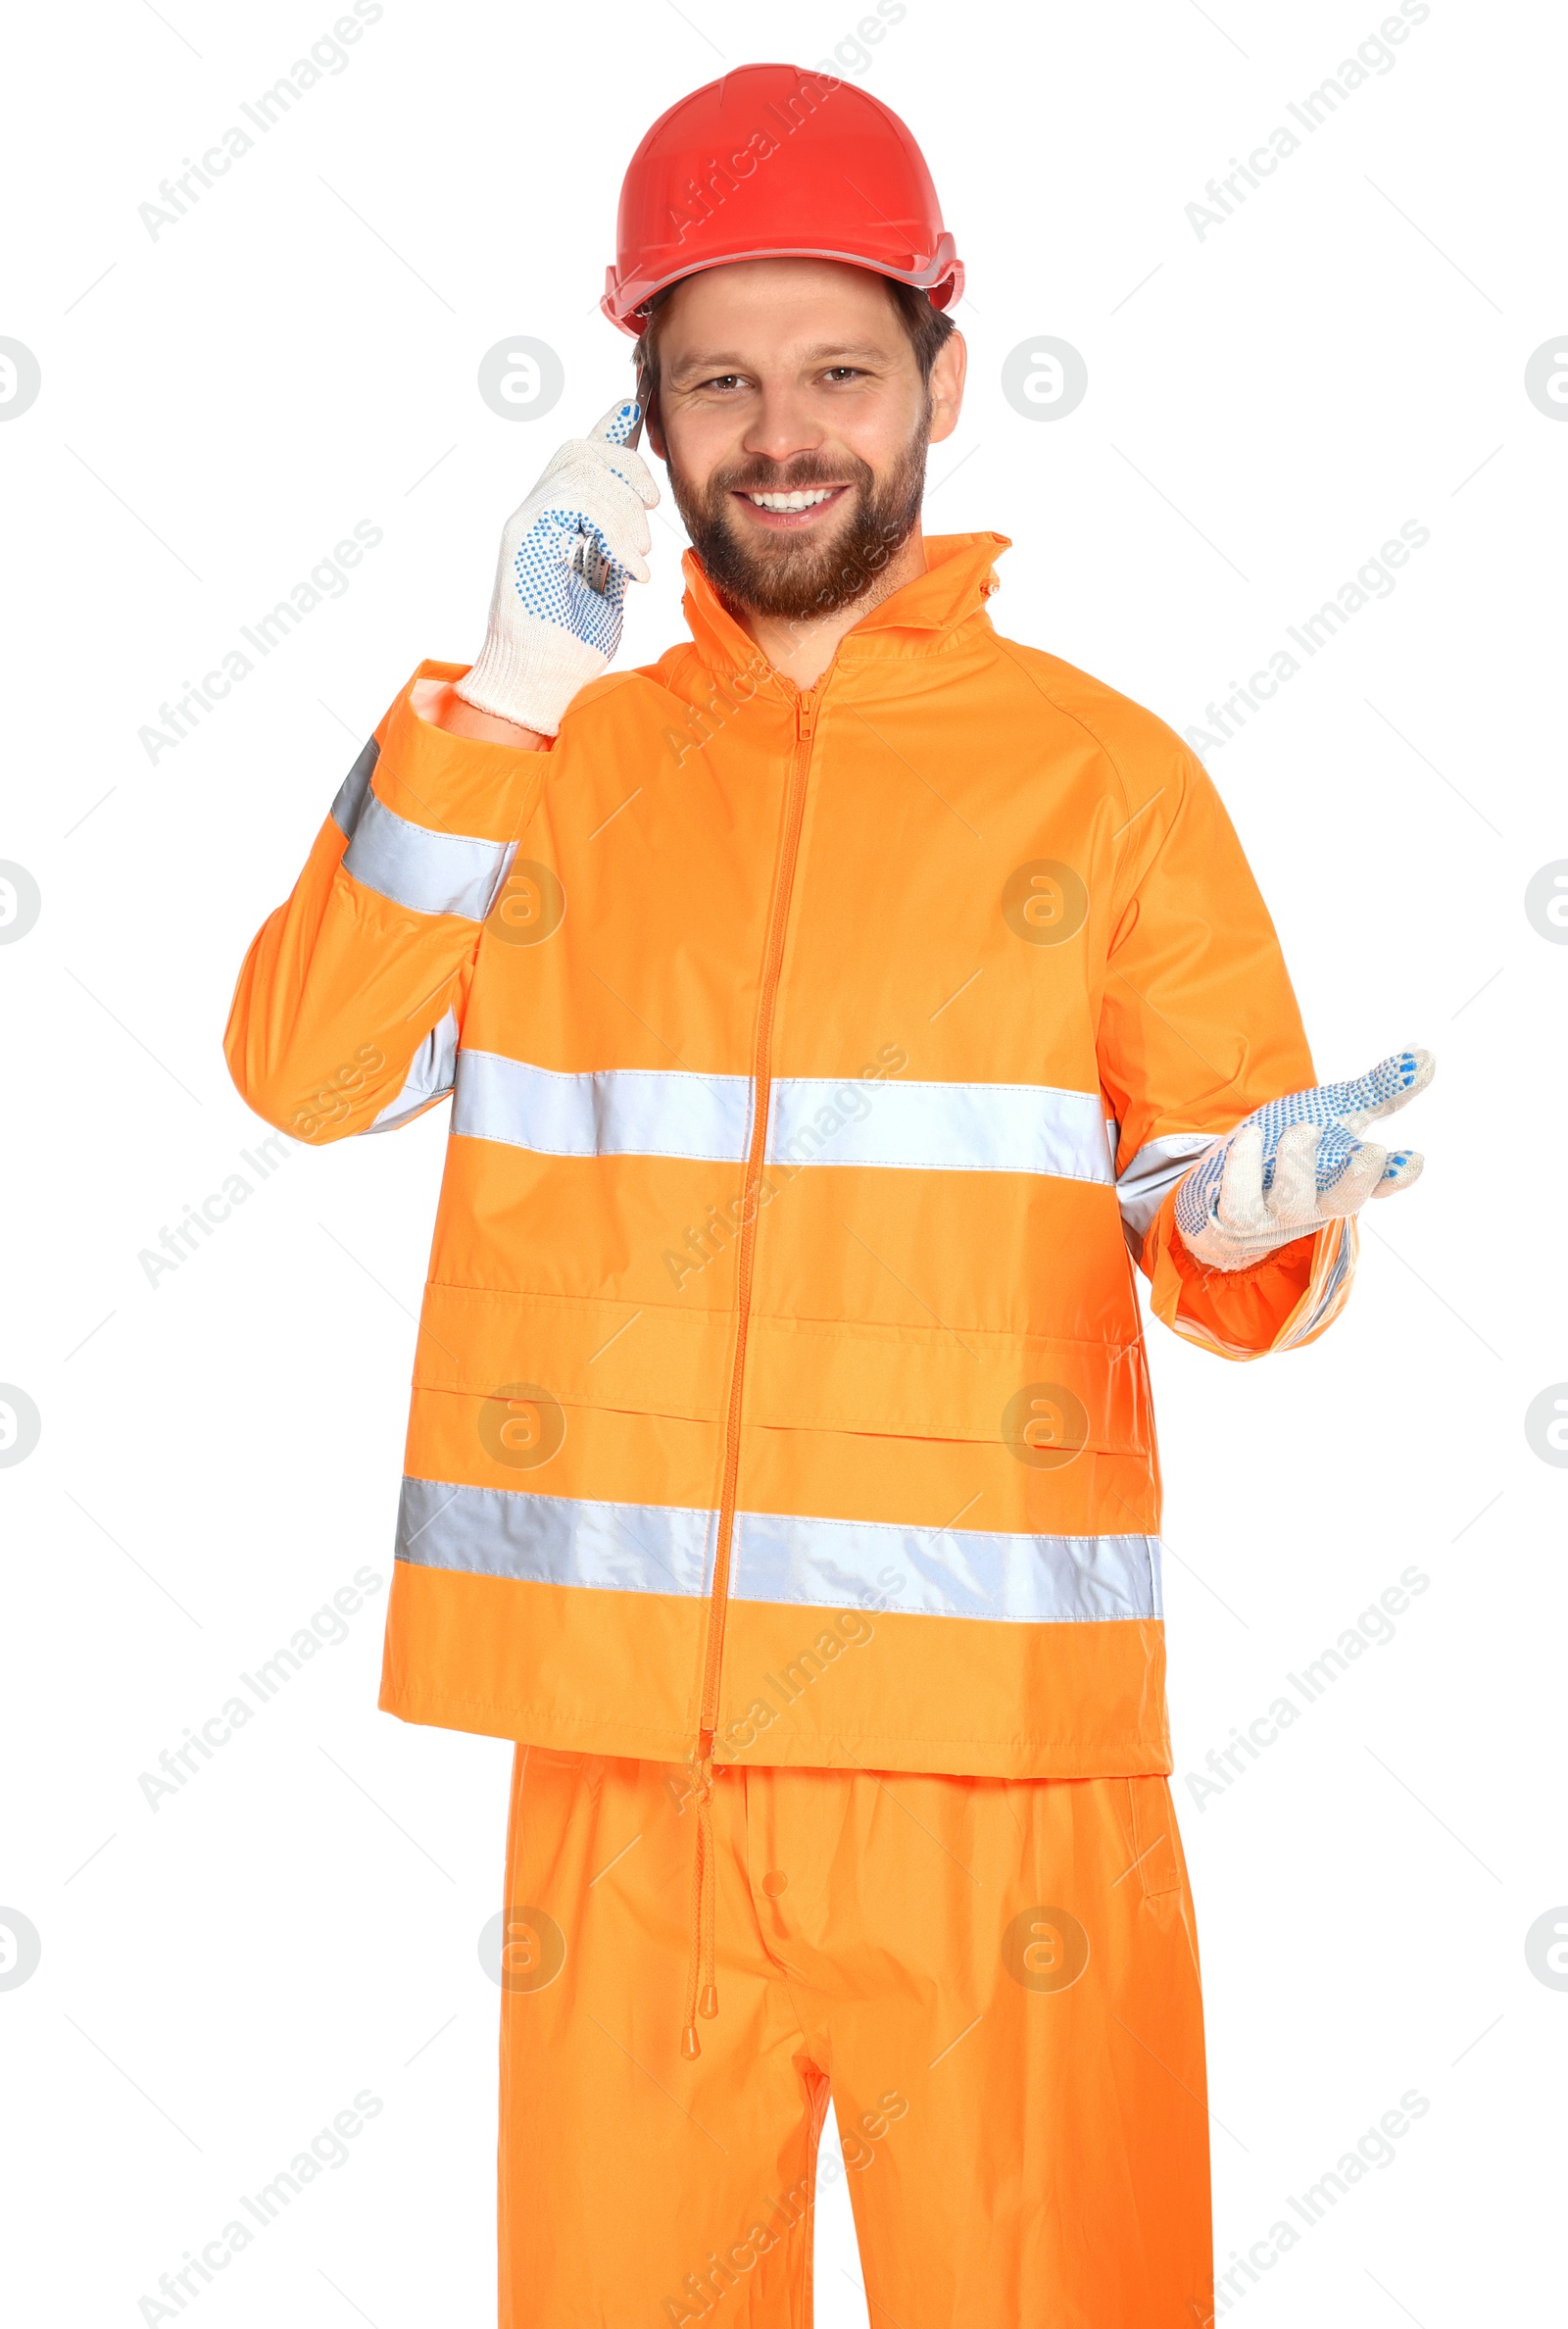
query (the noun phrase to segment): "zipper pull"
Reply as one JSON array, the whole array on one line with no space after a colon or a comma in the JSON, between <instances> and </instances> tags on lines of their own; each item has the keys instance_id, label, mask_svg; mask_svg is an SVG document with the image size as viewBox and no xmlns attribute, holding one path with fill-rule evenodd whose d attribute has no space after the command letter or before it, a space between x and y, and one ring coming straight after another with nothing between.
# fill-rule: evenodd
<instances>
[{"instance_id":1,"label":"zipper pull","mask_svg":"<svg viewBox=\"0 0 1568 2329\"><path fill-rule=\"evenodd\" d=\"M814 690L808 690L799 694L797 700L797 736L799 740L809 741L813 737L816 709L816 695Z\"/></svg>"}]
</instances>

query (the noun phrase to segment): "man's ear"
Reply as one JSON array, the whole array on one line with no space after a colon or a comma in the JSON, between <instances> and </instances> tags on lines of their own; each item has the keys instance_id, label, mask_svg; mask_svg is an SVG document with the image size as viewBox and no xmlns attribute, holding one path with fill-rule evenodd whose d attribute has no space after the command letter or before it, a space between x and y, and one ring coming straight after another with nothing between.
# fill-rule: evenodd
<instances>
[{"instance_id":1,"label":"man's ear","mask_svg":"<svg viewBox=\"0 0 1568 2329\"><path fill-rule=\"evenodd\" d=\"M961 333L955 329L937 353L929 383L932 411L930 441L938 442L954 434L960 414L966 373L966 346Z\"/></svg>"}]
</instances>

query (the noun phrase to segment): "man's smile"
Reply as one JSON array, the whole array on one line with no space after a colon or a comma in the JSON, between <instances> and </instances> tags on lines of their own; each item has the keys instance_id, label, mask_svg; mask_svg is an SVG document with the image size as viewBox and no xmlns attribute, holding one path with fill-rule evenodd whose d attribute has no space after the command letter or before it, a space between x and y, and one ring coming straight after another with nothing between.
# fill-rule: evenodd
<instances>
[{"instance_id":1,"label":"man's smile","mask_svg":"<svg viewBox=\"0 0 1568 2329\"><path fill-rule=\"evenodd\" d=\"M796 531L808 529L821 512L833 508L850 486L843 484L813 486L784 491L738 489L730 497L743 506L749 520L767 530Z\"/></svg>"}]
</instances>

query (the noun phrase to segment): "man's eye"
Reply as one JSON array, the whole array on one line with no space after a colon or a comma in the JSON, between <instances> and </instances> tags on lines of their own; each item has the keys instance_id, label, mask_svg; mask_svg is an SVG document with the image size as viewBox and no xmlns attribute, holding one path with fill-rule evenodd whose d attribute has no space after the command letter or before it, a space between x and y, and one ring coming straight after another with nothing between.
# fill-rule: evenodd
<instances>
[{"instance_id":1,"label":"man's eye","mask_svg":"<svg viewBox=\"0 0 1568 2329\"><path fill-rule=\"evenodd\" d=\"M828 369L827 378L852 379L863 376L861 369L850 366L836 366Z\"/></svg>"},{"instance_id":2,"label":"man's eye","mask_svg":"<svg viewBox=\"0 0 1568 2329\"><path fill-rule=\"evenodd\" d=\"M739 385L741 376L735 374L717 375L705 382L703 386L710 388L727 388Z\"/></svg>"}]
</instances>

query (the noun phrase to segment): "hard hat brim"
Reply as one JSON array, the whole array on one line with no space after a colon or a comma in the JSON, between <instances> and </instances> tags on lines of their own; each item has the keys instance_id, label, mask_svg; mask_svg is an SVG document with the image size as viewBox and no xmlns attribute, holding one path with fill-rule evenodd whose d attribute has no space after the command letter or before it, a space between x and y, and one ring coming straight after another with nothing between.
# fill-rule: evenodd
<instances>
[{"instance_id":1,"label":"hard hat brim","mask_svg":"<svg viewBox=\"0 0 1568 2329\"><path fill-rule=\"evenodd\" d=\"M745 249L706 255L701 261L687 262L658 275L632 274L623 279L613 266L607 269L605 292L600 304L605 316L630 336L640 336L646 324L645 305L658 293L690 276L720 267L760 259L787 258L814 258L852 266L926 291L935 307L946 310L961 298L965 273L951 234L943 233L935 254L927 261L900 269L854 250L825 247L817 243L785 243L764 249Z\"/></svg>"}]
</instances>

